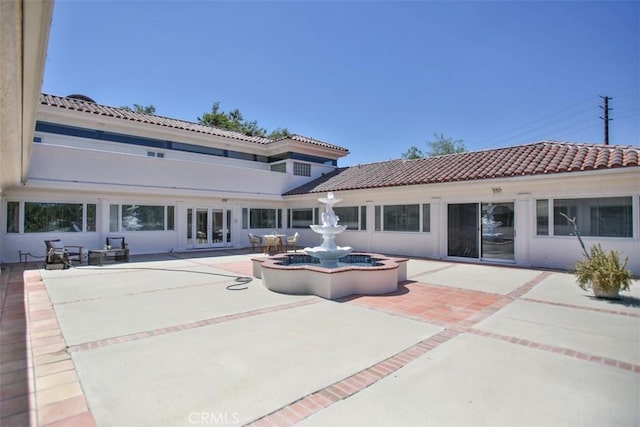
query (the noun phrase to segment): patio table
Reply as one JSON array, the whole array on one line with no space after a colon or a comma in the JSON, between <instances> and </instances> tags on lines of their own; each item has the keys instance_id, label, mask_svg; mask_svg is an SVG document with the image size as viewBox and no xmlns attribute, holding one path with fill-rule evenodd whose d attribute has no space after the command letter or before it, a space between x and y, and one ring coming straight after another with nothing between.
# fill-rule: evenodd
<instances>
[{"instance_id":1,"label":"patio table","mask_svg":"<svg viewBox=\"0 0 640 427\"><path fill-rule=\"evenodd\" d=\"M121 255L124 253L124 249L89 249L88 252L88 265L95 265L102 266L106 257L111 257L117 261L119 255Z\"/></svg>"},{"instance_id":2,"label":"patio table","mask_svg":"<svg viewBox=\"0 0 640 427\"><path fill-rule=\"evenodd\" d=\"M286 235L284 234L267 234L261 236L263 241L265 245L265 252L266 254L270 253L270 249L271 247L268 242L270 240L267 238L272 237L270 238L276 237L280 239L279 247L282 248L285 246L286 242L285 243Z\"/></svg>"}]
</instances>

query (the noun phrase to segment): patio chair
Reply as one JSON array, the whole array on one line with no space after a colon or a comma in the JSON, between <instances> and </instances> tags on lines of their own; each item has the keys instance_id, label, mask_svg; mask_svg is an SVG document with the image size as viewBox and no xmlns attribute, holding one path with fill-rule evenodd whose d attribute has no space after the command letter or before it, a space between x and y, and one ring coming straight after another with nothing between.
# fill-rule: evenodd
<instances>
[{"instance_id":1,"label":"patio chair","mask_svg":"<svg viewBox=\"0 0 640 427\"><path fill-rule=\"evenodd\" d=\"M128 245L125 241L125 237L107 237L106 240L107 247L109 247L111 251L114 251L115 253L114 257L116 261L122 261L129 262L129 249Z\"/></svg>"},{"instance_id":2,"label":"patio chair","mask_svg":"<svg viewBox=\"0 0 640 427\"><path fill-rule=\"evenodd\" d=\"M250 232L248 236L252 249L252 253L256 251L257 248L261 252L262 250L262 238L251 233Z\"/></svg>"},{"instance_id":3,"label":"patio chair","mask_svg":"<svg viewBox=\"0 0 640 427\"><path fill-rule=\"evenodd\" d=\"M300 236L298 232L297 232L292 236L287 236L285 242L285 250L288 251L290 246L293 246L294 250L294 252L297 252L297 242Z\"/></svg>"},{"instance_id":4,"label":"patio chair","mask_svg":"<svg viewBox=\"0 0 640 427\"><path fill-rule=\"evenodd\" d=\"M281 237L277 235L265 235L263 237L265 244L265 252L266 254L270 254L272 250L276 252L276 253L280 251L281 249Z\"/></svg>"},{"instance_id":5,"label":"patio chair","mask_svg":"<svg viewBox=\"0 0 640 427\"><path fill-rule=\"evenodd\" d=\"M45 258L45 269L53 269L66 268L70 267L72 261L76 261L82 264L83 252L83 246L73 245L64 245L60 239L55 239L51 240L45 240L46 251Z\"/></svg>"}]
</instances>

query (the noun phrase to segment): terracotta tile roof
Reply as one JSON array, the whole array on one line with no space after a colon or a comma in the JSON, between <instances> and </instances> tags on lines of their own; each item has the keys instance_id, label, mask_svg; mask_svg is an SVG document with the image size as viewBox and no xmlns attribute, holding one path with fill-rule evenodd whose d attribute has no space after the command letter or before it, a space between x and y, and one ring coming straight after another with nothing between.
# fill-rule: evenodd
<instances>
[{"instance_id":1,"label":"terracotta tile roof","mask_svg":"<svg viewBox=\"0 0 640 427\"><path fill-rule=\"evenodd\" d=\"M288 192L284 195L328 192L423 184L428 184L510 177L565 173L570 172L640 166L640 147L569 143L547 141L517 146L410 160L401 159L342 168Z\"/></svg>"},{"instance_id":2,"label":"terracotta tile roof","mask_svg":"<svg viewBox=\"0 0 640 427\"><path fill-rule=\"evenodd\" d=\"M349 153L346 148L341 147L311 138L299 135L292 135L287 138L283 138L276 140L264 137L250 136L240 133L217 128L181 120L169 118L151 114L146 114L115 107L107 106L75 98L63 97L46 94L41 94L40 99L40 104L98 115L111 117L143 123L161 126L188 131L224 137L260 144L266 145L287 139L325 147Z\"/></svg>"}]
</instances>

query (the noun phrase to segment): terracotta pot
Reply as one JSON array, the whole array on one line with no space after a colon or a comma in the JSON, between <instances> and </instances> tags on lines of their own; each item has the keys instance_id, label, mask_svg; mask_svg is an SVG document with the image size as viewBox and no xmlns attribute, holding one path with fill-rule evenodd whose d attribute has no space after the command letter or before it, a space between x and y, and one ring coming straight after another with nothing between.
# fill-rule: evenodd
<instances>
[{"instance_id":1,"label":"terracotta pot","mask_svg":"<svg viewBox=\"0 0 640 427\"><path fill-rule=\"evenodd\" d=\"M618 299L620 298L619 293L619 288L609 288L605 289L597 282L592 282L592 288L595 296L598 298Z\"/></svg>"}]
</instances>

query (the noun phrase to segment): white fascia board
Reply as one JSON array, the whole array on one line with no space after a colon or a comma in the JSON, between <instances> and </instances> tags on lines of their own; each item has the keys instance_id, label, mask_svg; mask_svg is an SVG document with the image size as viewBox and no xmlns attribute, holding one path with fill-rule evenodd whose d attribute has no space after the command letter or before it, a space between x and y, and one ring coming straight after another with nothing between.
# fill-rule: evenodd
<instances>
[{"instance_id":1,"label":"white fascia board","mask_svg":"<svg viewBox=\"0 0 640 427\"><path fill-rule=\"evenodd\" d=\"M409 201L422 200L427 203L434 198L445 200L465 200L476 201L481 200L512 199L518 195L531 194L538 198L569 197L600 197L612 194L636 195L640 193L640 167L627 167L602 170L594 170L574 172L495 178L478 180L396 186L334 191L336 197L346 199L351 203L371 201L375 204L385 200L397 202L404 200ZM325 193L308 193L308 194L284 196L285 200L292 203L313 200L324 197ZM494 188L500 188L500 192L496 194L492 193Z\"/></svg>"},{"instance_id":2,"label":"white fascia board","mask_svg":"<svg viewBox=\"0 0 640 427\"><path fill-rule=\"evenodd\" d=\"M165 198L182 198L189 197L210 200L214 198L253 200L279 202L283 200L282 196L277 193L266 193L230 191L215 189L196 189L192 188L157 186L134 184L85 182L80 181L52 180L37 178L32 178L21 188L35 191L42 190L53 192L60 192L64 194L76 194L84 192L94 197L104 195L123 195L134 196L139 200L141 195L150 196L161 196Z\"/></svg>"},{"instance_id":3,"label":"white fascia board","mask_svg":"<svg viewBox=\"0 0 640 427\"><path fill-rule=\"evenodd\" d=\"M324 157L336 160L350 154L347 152L327 146L320 145L287 139L283 139L268 145L269 155L273 155L285 152L292 151L318 157Z\"/></svg>"}]
</instances>

